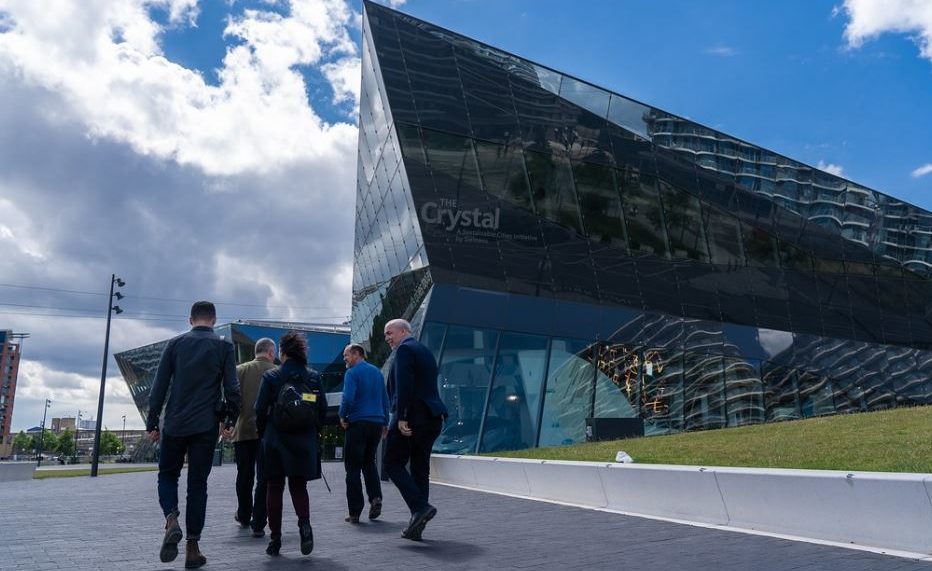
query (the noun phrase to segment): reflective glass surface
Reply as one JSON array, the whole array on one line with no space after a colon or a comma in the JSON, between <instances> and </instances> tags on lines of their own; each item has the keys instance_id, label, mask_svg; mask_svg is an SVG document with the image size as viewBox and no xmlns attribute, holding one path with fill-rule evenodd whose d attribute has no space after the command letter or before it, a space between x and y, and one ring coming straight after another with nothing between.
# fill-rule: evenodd
<instances>
[{"instance_id":1,"label":"reflective glass surface","mask_svg":"<svg viewBox=\"0 0 932 571\"><path fill-rule=\"evenodd\" d=\"M366 1L363 34L353 288L352 339L365 343L377 361L389 356L379 329L394 316L426 321L421 335L447 366L448 397L455 402L455 423L444 430L443 449L476 451L584 441L586 418L642 417L647 435L932 403L932 213L827 172L381 6Z\"/></svg>"}]
</instances>

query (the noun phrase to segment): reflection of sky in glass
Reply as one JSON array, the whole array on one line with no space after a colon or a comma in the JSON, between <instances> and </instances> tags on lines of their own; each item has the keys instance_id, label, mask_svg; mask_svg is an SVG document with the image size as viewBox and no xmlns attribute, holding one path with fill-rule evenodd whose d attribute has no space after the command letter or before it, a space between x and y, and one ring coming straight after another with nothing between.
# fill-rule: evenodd
<instances>
[{"instance_id":1,"label":"reflection of sky in glass","mask_svg":"<svg viewBox=\"0 0 932 571\"><path fill-rule=\"evenodd\" d=\"M790 348L793 343L793 337L792 333L784 331L761 328L759 331L759 336L760 344L768 358L772 358Z\"/></svg>"}]
</instances>

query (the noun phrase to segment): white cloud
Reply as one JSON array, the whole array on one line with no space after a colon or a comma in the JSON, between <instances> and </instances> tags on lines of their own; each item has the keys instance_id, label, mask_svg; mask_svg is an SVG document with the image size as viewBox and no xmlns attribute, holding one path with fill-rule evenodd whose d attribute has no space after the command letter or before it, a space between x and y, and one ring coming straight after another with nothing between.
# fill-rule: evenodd
<instances>
[{"instance_id":1,"label":"white cloud","mask_svg":"<svg viewBox=\"0 0 932 571\"><path fill-rule=\"evenodd\" d=\"M737 55L737 51L733 48L729 46L723 45L717 45L705 49L704 52L709 55L712 55L722 57L729 57Z\"/></svg>"},{"instance_id":2,"label":"white cloud","mask_svg":"<svg viewBox=\"0 0 932 571\"><path fill-rule=\"evenodd\" d=\"M387 1L385 3L389 6L393 8L397 8L405 4L407 0L386 0Z\"/></svg>"},{"instance_id":3,"label":"white cloud","mask_svg":"<svg viewBox=\"0 0 932 571\"><path fill-rule=\"evenodd\" d=\"M841 177L845 176L844 170L842 166L830 163L825 163L824 161L820 160L817 165L817 168L824 171L837 176Z\"/></svg>"},{"instance_id":4,"label":"white cloud","mask_svg":"<svg viewBox=\"0 0 932 571\"><path fill-rule=\"evenodd\" d=\"M896 33L909 34L919 47L921 56L932 61L932 3L928 0L844 0L843 6L836 9L836 13L844 11L849 19L844 34L848 47L859 48L866 42L886 33Z\"/></svg>"},{"instance_id":5,"label":"white cloud","mask_svg":"<svg viewBox=\"0 0 932 571\"><path fill-rule=\"evenodd\" d=\"M349 122L326 122L309 99L302 71L317 70L332 84L334 101L359 104L359 60L350 33L359 18L344 0L297 0L277 2L275 10L247 10L230 20L224 33L228 46L214 84L165 55L165 28L150 15L152 9L167 15L168 27L196 26L197 0L57 0L54 11L33 0L0 0L0 223L0 274L2 282L105 293L111 271L128 281L120 305L128 312L113 321L110 354L170 337L184 330L190 300L208 299L238 303L217 305L222 317L338 321L349 314L355 190L357 127ZM0 306L2 327L33 334L25 344L13 420L16 430L39 424L44 399L51 395L53 416L96 409L104 332L103 297L0 287L0 302L41 306L49 309ZM114 428L124 412L134 421L138 416L111 356L105 422ZM79 308L96 318L65 317L75 312L61 308Z\"/></svg>"},{"instance_id":6,"label":"white cloud","mask_svg":"<svg viewBox=\"0 0 932 571\"><path fill-rule=\"evenodd\" d=\"M12 66L30 83L62 94L87 127L90 135L129 143L137 152L196 166L210 174L227 175L248 172L265 172L300 162L332 156L332 148L356 138L356 128L346 123L330 124L323 121L307 101L306 85L297 67L320 65L325 58L344 56L355 60L356 48L347 31L354 14L343 0L292 0L287 18L271 11L249 10L231 20L223 34L243 41L228 48L218 73L219 85L209 85L199 73L166 59L159 44L162 29L147 12L154 4L168 9L173 22L193 24L197 9L194 0L126 0L119 2L76 0L59 2L52 12L32 0L0 0L0 9L12 23L12 30L0 35L0 64ZM352 92L352 86L343 73L332 73L338 99ZM338 69L351 69L345 62Z\"/></svg>"},{"instance_id":7,"label":"white cloud","mask_svg":"<svg viewBox=\"0 0 932 571\"><path fill-rule=\"evenodd\" d=\"M361 60L357 57L348 57L335 62L325 64L322 68L322 72L334 88L334 103L340 103L344 101L352 101L354 105L354 110L358 114L361 85Z\"/></svg>"},{"instance_id":8,"label":"white cloud","mask_svg":"<svg viewBox=\"0 0 932 571\"><path fill-rule=\"evenodd\" d=\"M911 172L911 176L914 178L919 178L924 176L932 172L932 163L929 163L917 168Z\"/></svg>"}]
</instances>

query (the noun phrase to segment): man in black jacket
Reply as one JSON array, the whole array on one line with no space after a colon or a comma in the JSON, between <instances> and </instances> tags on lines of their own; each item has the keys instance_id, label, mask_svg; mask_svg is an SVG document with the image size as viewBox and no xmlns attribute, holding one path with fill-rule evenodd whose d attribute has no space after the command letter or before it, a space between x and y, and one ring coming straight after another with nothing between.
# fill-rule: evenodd
<instances>
[{"instance_id":1,"label":"man in black jacket","mask_svg":"<svg viewBox=\"0 0 932 571\"><path fill-rule=\"evenodd\" d=\"M438 512L429 502L429 465L432 446L442 429L443 421L449 414L439 395L437 362L430 350L413 338L410 324L402 319L395 319L385 324L384 333L386 341L394 350L394 357L389 373L388 390L392 416L385 446L384 469L398 489L412 514L408 525L402 533L403 538L419 541L425 526ZM407 468L410 461L410 474Z\"/></svg>"},{"instance_id":2,"label":"man in black jacket","mask_svg":"<svg viewBox=\"0 0 932 571\"><path fill-rule=\"evenodd\" d=\"M161 562L168 562L176 559L182 534L178 519L178 480L187 454L188 464L186 518L187 538L185 568L195 568L206 564L206 558L200 553L198 543L205 522L207 481L212 465L213 453L218 437L218 414L222 400L226 401L224 436L229 438L241 404L239 386L236 376L233 344L215 335L216 310L212 302L200 301L192 305L190 319L192 330L170 340L161 357L149 399L149 411L146 428L150 441L161 444L158 481L159 500L167 521L160 556ZM159 421L167 395L168 399L161 427Z\"/></svg>"}]
</instances>

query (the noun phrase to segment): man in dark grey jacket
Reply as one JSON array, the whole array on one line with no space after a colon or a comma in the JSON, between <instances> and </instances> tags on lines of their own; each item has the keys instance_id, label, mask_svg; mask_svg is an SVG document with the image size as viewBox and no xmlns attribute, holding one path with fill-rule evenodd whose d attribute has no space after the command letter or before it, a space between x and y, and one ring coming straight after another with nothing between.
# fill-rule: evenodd
<instances>
[{"instance_id":1,"label":"man in dark grey jacket","mask_svg":"<svg viewBox=\"0 0 932 571\"><path fill-rule=\"evenodd\" d=\"M185 568L196 568L206 564L206 558L200 553L198 543L205 522L207 481L212 465L213 453L218 437L219 404L226 399L224 436L229 438L241 404L239 387L236 377L233 345L215 334L216 311L212 302L200 301L192 305L190 320L192 330L170 340L161 357L149 399L149 411L146 427L150 442L161 442L158 483L159 502L167 519L160 555L161 562L168 562L176 559L182 534L178 519L178 480L187 454L188 464L186 517L187 538ZM167 395L168 399L160 429L159 424Z\"/></svg>"}]
</instances>

